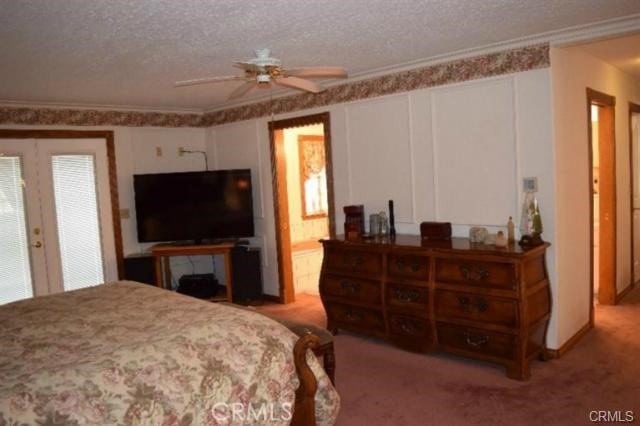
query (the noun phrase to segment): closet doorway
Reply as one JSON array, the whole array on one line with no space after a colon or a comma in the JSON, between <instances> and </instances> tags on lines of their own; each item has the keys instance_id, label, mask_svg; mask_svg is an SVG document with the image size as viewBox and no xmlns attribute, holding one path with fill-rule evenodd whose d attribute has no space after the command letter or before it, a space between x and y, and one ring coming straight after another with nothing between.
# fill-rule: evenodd
<instances>
[{"instance_id":1,"label":"closet doorway","mask_svg":"<svg viewBox=\"0 0 640 426\"><path fill-rule=\"evenodd\" d=\"M602 304L611 305L616 303L616 174L615 147L615 97L591 89L587 89L587 97L589 154L590 164L589 171L591 194L590 222L591 238L591 277L590 284L591 292L590 323L594 324L594 309L593 305L596 294L598 303Z\"/></svg>"},{"instance_id":2,"label":"closet doorway","mask_svg":"<svg viewBox=\"0 0 640 426\"><path fill-rule=\"evenodd\" d=\"M121 256L121 248L116 243L120 239L119 217L112 208L113 191L110 182L115 176L110 167L113 152L109 155L109 140L113 151L112 133L108 132L110 139L90 138L92 132L81 132L85 137L73 137L72 132L18 131L0 130L0 266L0 304L31 297L86 287L118 279L118 260Z\"/></svg>"},{"instance_id":3,"label":"closet doorway","mask_svg":"<svg viewBox=\"0 0 640 426\"><path fill-rule=\"evenodd\" d=\"M280 296L278 300L282 303L294 302L296 293L305 293L318 294L319 275L322 259L322 247L318 241L322 238L335 235L330 124L329 112L315 115L277 121L269 123L272 159L274 201Z\"/></svg>"}]
</instances>

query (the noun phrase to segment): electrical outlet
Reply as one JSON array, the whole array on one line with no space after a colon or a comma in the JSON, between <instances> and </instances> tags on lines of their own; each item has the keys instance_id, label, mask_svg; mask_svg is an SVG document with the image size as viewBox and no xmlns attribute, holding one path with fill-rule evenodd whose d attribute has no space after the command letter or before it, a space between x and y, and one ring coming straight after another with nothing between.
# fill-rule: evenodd
<instances>
[{"instance_id":1,"label":"electrical outlet","mask_svg":"<svg viewBox=\"0 0 640 426\"><path fill-rule=\"evenodd\" d=\"M122 208L124 209L120 209L120 218L123 219L129 219L130 217L130 210L127 208Z\"/></svg>"},{"instance_id":2,"label":"electrical outlet","mask_svg":"<svg viewBox=\"0 0 640 426\"><path fill-rule=\"evenodd\" d=\"M156 155L157 157L161 157L163 155L162 150L163 149L159 146L157 146L156 149Z\"/></svg>"},{"instance_id":3,"label":"electrical outlet","mask_svg":"<svg viewBox=\"0 0 640 426\"><path fill-rule=\"evenodd\" d=\"M523 191L526 192L537 192L538 190L538 186L537 177L527 177L523 178Z\"/></svg>"}]
</instances>

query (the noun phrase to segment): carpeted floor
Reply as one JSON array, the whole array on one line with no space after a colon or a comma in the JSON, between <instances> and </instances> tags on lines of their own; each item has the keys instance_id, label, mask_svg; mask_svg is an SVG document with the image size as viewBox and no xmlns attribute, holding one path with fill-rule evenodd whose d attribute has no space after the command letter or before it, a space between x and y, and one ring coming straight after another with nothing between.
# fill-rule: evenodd
<instances>
[{"instance_id":1,"label":"carpeted floor","mask_svg":"<svg viewBox=\"0 0 640 426\"><path fill-rule=\"evenodd\" d=\"M384 342L342 332L335 337L336 363L336 386L343 400L337 425L581 425L590 423L590 412L594 410L620 410L624 420L626 411L634 411L634 424L640 424L640 286L618 306L599 306L596 310L596 326L564 357L544 363L538 361L532 362L532 378L526 383L506 378L503 367L443 354L418 354L402 351ZM299 294L295 303L288 305L266 305L258 309L280 316L325 325L324 311L318 297Z\"/></svg>"}]
</instances>

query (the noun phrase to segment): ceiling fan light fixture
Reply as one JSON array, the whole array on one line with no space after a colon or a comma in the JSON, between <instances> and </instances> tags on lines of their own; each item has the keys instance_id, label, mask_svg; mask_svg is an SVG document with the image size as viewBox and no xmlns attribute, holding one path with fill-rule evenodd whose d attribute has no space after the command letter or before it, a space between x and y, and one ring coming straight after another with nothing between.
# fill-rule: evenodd
<instances>
[{"instance_id":1,"label":"ceiling fan light fixture","mask_svg":"<svg viewBox=\"0 0 640 426\"><path fill-rule=\"evenodd\" d=\"M341 67L326 66L288 69L282 67L281 62L278 58L271 57L270 49L256 49L254 58L244 61L234 61L232 66L245 71L243 76L229 76L213 77L180 81L175 83L175 87L188 86L234 80L241 80L245 82L233 91L228 98L233 99L238 98L248 93L254 88L270 88L274 85L315 93L320 93L324 89L309 78L347 78L347 71Z\"/></svg>"}]
</instances>

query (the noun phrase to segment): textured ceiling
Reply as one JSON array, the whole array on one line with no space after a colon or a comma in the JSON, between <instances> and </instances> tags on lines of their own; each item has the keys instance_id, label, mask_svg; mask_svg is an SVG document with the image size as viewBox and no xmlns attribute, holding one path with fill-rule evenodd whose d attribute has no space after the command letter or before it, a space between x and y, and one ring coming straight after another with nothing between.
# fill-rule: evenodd
<instances>
[{"instance_id":1,"label":"textured ceiling","mask_svg":"<svg viewBox=\"0 0 640 426\"><path fill-rule=\"evenodd\" d=\"M620 69L640 81L640 34L637 34L628 36L581 45L578 48Z\"/></svg>"},{"instance_id":2,"label":"textured ceiling","mask_svg":"<svg viewBox=\"0 0 640 426\"><path fill-rule=\"evenodd\" d=\"M267 47L289 67L324 65L342 65L353 75L446 53L638 13L640 9L640 0L294 0L0 0L0 101L121 106L166 109L205 109L222 106L237 82L184 88L172 88L173 81L200 77L235 74L230 61L252 57L253 48Z\"/></svg>"}]
</instances>

